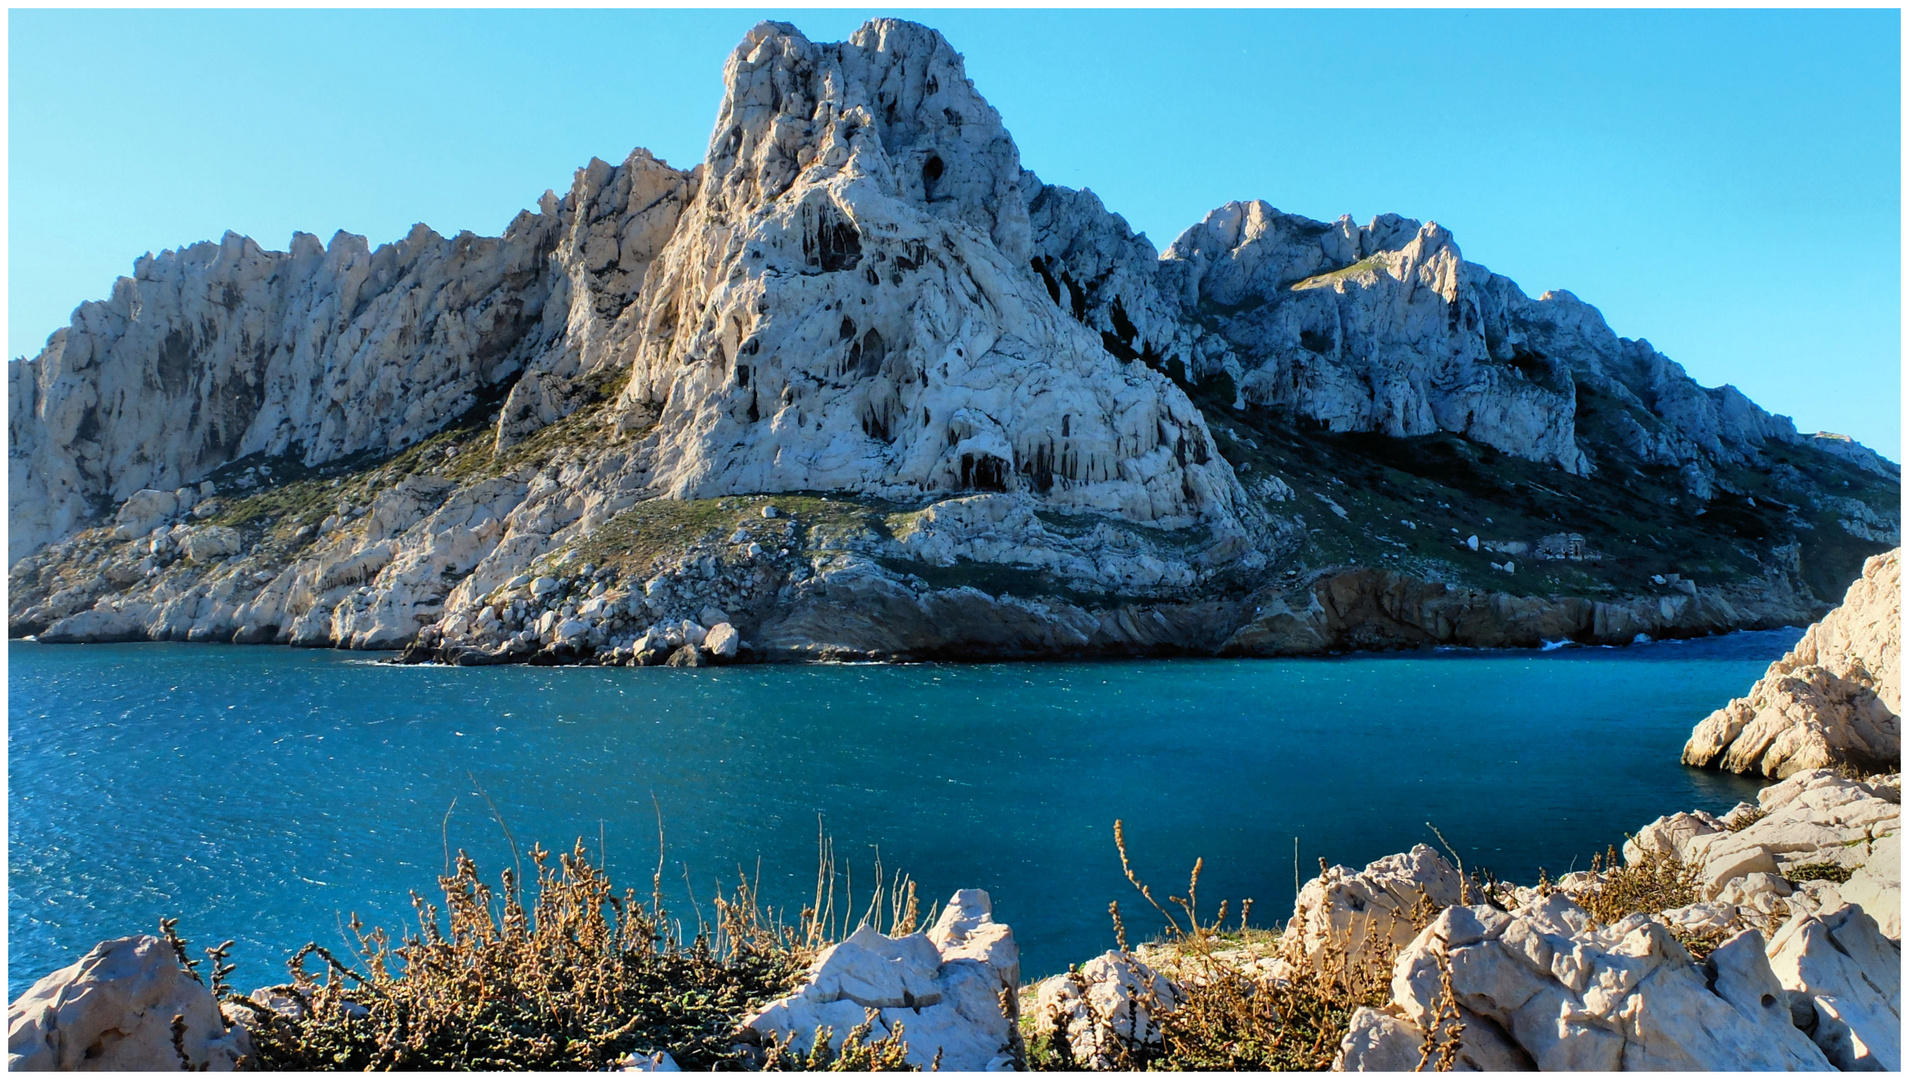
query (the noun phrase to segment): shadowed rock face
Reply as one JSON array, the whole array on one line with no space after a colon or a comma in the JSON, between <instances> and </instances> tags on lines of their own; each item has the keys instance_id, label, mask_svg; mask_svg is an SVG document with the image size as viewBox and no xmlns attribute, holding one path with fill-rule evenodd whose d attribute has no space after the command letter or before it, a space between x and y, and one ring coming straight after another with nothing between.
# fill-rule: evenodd
<instances>
[{"instance_id":1,"label":"shadowed rock face","mask_svg":"<svg viewBox=\"0 0 1909 1080\"><path fill-rule=\"evenodd\" d=\"M737 656L937 657L1222 652L1259 655L1434 644L1529 645L1565 637L1602 643L1803 621L1861 557L1897 540L1896 468L1844 439L1806 439L1729 388L1703 389L1644 342L1621 339L1568 292L1535 299L1463 258L1443 228L1394 215L1324 224L1253 202L1223 205L1160 254L1092 194L1041 183L940 34L913 23L876 19L843 43L815 44L784 23L758 25L732 55L706 162L685 173L638 149L620 166L594 160L496 239L414 232L375 251L347 234L270 253L237 236L143 259L106 302L84 305L38 358L10 365L11 631L56 640L186 639L405 648L473 663L652 656L704 642L707 606L731 614ZM1532 571L1538 538L1581 534L1615 561ZM797 519L752 519L767 495L803 500Z\"/></svg>"}]
</instances>

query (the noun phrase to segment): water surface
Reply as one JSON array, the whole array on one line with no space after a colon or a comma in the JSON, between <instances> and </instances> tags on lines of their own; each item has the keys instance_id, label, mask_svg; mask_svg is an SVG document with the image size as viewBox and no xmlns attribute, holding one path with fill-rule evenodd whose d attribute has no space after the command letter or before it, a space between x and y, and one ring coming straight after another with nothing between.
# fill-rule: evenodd
<instances>
[{"instance_id":1,"label":"water surface","mask_svg":"<svg viewBox=\"0 0 1909 1080\"><path fill-rule=\"evenodd\" d=\"M1161 892L1180 892L1195 856L1204 856L1203 902L1252 897L1262 926L1289 914L1295 874L1311 877L1320 858L1355 865L1433 838L1435 823L1466 861L1519 881L1570 869L1660 814L1691 807L1722 811L1755 792L1754 782L1681 767L1677 756L1692 724L1752 683L1800 634L1790 630L1624 648L1518 652L1451 651L1335 659L673 669L391 667L351 653L254 646L9 644L9 996L105 937L150 930L166 914L195 942L234 938L241 985L279 980L286 953L310 939L337 948L350 913L394 929L411 919L409 890L430 893L448 847L467 848L492 872L511 864L510 849L480 787L519 842L564 849L580 835L605 852L614 878L648 892L660 805L667 836L666 877L677 912L693 919L691 892L707 913L714 880L759 867L768 900L798 906L814 892L818 814L865 897L874 855L915 875L928 897L983 886L1016 932L1029 976L1061 969L1113 945L1106 905L1118 899L1136 933L1152 928L1120 872L1110 824L1122 818L1137 871Z\"/></svg>"}]
</instances>

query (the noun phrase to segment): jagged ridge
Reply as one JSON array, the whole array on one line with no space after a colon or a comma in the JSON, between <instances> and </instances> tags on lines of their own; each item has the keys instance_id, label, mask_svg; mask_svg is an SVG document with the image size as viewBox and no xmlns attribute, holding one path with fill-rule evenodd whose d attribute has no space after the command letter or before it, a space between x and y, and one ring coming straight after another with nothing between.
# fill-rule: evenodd
<instances>
[{"instance_id":1,"label":"jagged ridge","mask_svg":"<svg viewBox=\"0 0 1909 1080\"><path fill-rule=\"evenodd\" d=\"M414 233L373 252L354 236L269 254L241 237L143 259L107 302L83 306L37 359L10 366L13 630L71 639L170 637L398 647L483 660L660 654L725 614L767 655L1032 655L1116 651L1282 651L1449 640L1528 645L1547 632L1600 640L1807 620L1852 561L1896 542L1898 469L1844 441L1805 438L1728 387L1709 391L1566 292L1532 298L1462 256L1440 227L1386 214L1364 227L1286 216L1259 202L1222 206L1160 255L1090 194L1039 183L941 35L914 24L878 19L841 44L814 45L786 24L763 23L735 50L706 164L682 173L637 150L621 167L595 161L496 240ZM821 491L793 531L743 521L767 493ZM658 500L688 507L693 526L662 546L608 542L670 515ZM1520 573L1510 556L1537 544L1606 556ZM1549 592L1508 613L1498 585ZM1674 567L1709 577L1721 591L1687 592ZM1331 569L1348 561L1389 568L1365 578Z\"/></svg>"}]
</instances>

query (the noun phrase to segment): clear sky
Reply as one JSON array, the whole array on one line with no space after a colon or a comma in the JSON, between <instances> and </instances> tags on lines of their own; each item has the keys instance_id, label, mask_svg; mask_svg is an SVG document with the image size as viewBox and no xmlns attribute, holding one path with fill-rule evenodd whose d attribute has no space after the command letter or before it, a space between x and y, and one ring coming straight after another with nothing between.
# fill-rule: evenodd
<instances>
[{"instance_id":1,"label":"clear sky","mask_svg":"<svg viewBox=\"0 0 1909 1080\"><path fill-rule=\"evenodd\" d=\"M942 29L1043 180L1091 188L1160 247L1223 201L1254 198L1321 219L1392 211L1446 225L1469 257L1515 279L1531 294L1564 287L1601 308L1618 334L1646 338L1708 386L1730 381L1804 430L1842 430L1900 461L1900 31L1897 11L955 11L890 11ZM682 167L700 161L720 98L723 59L754 21L781 17L817 40L844 39L871 11L12 11L9 17L9 354L32 355L81 301L105 296L137 255L237 231L282 249L294 230L396 240L415 222L493 234L594 155L618 162L637 144Z\"/></svg>"}]
</instances>

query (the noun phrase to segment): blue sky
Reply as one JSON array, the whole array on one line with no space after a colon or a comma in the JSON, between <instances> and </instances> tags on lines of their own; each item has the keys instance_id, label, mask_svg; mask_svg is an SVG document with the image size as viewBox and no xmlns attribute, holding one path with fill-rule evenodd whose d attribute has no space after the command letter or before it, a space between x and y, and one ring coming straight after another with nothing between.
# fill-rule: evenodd
<instances>
[{"instance_id":1,"label":"blue sky","mask_svg":"<svg viewBox=\"0 0 1909 1080\"><path fill-rule=\"evenodd\" d=\"M1845 431L1900 460L1900 37L1897 11L1220 11L891 11L941 28L1019 143L1025 164L1050 182L1090 187L1160 247L1223 201L1255 197L1316 218L1396 212L1446 225L1469 257L1515 279L1531 294L1564 287L1601 308L1617 333L1647 339L1709 386L1729 381L1803 429ZM32 355L81 301L104 296L139 254L238 231L282 249L296 228L328 237L340 228L389 242L420 220L441 231L494 232L594 155L617 162L638 144L683 167L700 160L721 94L722 60L757 19L784 18L818 41L844 38L872 11L12 11L9 17L9 351Z\"/></svg>"}]
</instances>

